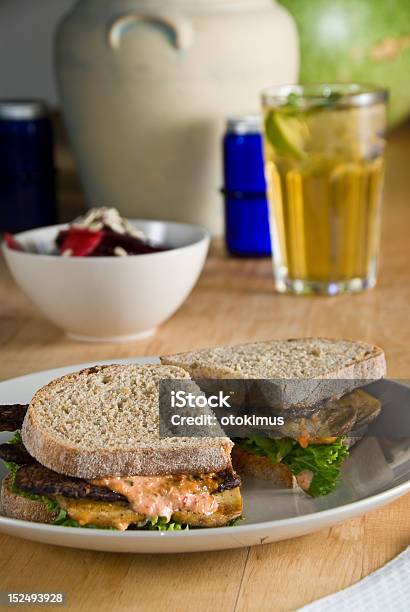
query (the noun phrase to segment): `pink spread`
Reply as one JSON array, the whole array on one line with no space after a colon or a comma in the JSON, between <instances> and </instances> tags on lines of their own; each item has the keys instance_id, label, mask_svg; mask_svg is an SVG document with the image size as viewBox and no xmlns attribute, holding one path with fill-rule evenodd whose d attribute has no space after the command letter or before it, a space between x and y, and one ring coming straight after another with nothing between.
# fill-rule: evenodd
<instances>
[{"instance_id":1,"label":"pink spread","mask_svg":"<svg viewBox=\"0 0 410 612\"><path fill-rule=\"evenodd\" d=\"M300 487L305 491L308 491L310 487L314 474L309 470L302 470L296 477L297 482Z\"/></svg>"},{"instance_id":2,"label":"pink spread","mask_svg":"<svg viewBox=\"0 0 410 612\"><path fill-rule=\"evenodd\" d=\"M213 514L218 507L218 503L214 496L208 491L203 481L184 475L178 476L153 476L108 477L92 481L96 485L106 487L122 495L127 498L132 509L137 513L151 518L159 516L164 517L169 520L174 512L187 510L208 516Z\"/></svg>"}]
</instances>

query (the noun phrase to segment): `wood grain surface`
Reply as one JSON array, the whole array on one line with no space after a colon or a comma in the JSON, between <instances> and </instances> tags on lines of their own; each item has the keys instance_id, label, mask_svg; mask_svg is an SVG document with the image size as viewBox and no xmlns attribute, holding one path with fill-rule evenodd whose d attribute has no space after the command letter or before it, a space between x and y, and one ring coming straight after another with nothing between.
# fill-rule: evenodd
<instances>
[{"instance_id":1,"label":"wood grain surface","mask_svg":"<svg viewBox=\"0 0 410 612\"><path fill-rule=\"evenodd\" d=\"M142 355L154 355L220 344L263 339L318 335L368 340L384 347L387 353L389 376L410 378L410 123L390 135L380 276L377 288L361 295L330 298L279 296L273 291L270 260L238 260L227 258L220 243L214 244L199 283L179 312L163 326L153 338L130 344L81 344L69 340L33 308L12 282L3 264L0 271L0 380L35 371L87 361ZM384 508L338 526L301 538L254 548L222 552L164 556L107 554L72 550L32 543L0 535L0 590L66 591L69 610L105 611L118 610L177 611L236 610L244 611L294 610L306 603L350 585L384 564L410 544L410 494ZM70 155L64 147L59 148L61 203L64 217L69 218L81 211L84 205Z\"/></svg>"}]
</instances>

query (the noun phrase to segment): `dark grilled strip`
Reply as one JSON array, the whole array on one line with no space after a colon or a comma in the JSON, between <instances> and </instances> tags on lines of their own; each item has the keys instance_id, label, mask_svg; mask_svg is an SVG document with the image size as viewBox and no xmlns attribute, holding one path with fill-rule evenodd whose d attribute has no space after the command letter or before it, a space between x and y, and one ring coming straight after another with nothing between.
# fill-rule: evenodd
<instances>
[{"instance_id":1,"label":"dark grilled strip","mask_svg":"<svg viewBox=\"0 0 410 612\"><path fill-rule=\"evenodd\" d=\"M61 475L44 467L38 463L21 467L16 473L15 484L20 491L31 494L44 495L60 495L74 499L87 499L106 502L127 501L125 497L106 488L96 486L84 480L67 476Z\"/></svg>"},{"instance_id":2,"label":"dark grilled strip","mask_svg":"<svg viewBox=\"0 0 410 612\"><path fill-rule=\"evenodd\" d=\"M31 461L31 465L25 465L17 471L15 481L16 487L22 491L28 493L42 495L62 495L74 499L89 499L97 501L105 501L109 502L122 501L128 501L125 497L106 488L94 485L84 480L59 474L44 467L29 456ZM231 468L218 473L218 480L220 480L217 491L220 492L240 486L241 482L239 477ZM3 445L11 448L16 445Z\"/></svg>"},{"instance_id":3,"label":"dark grilled strip","mask_svg":"<svg viewBox=\"0 0 410 612\"><path fill-rule=\"evenodd\" d=\"M0 445L0 459L1 459L7 462L12 462L17 464L21 466L25 465L29 465L35 463L36 461L28 452L22 443L16 444L6 444L8 443Z\"/></svg>"},{"instance_id":4,"label":"dark grilled strip","mask_svg":"<svg viewBox=\"0 0 410 612\"><path fill-rule=\"evenodd\" d=\"M21 429L24 419L26 413L28 409L28 405L15 404L13 405L4 405L0 406L0 431L7 432L13 432L17 430Z\"/></svg>"},{"instance_id":5,"label":"dark grilled strip","mask_svg":"<svg viewBox=\"0 0 410 612\"><path fill-rule=\"evenodd\" d=\"M218 477L222 478L222 483L221 481L218 487L218 492L222 492L226 490L230 490L242 485L241 484L241 480L238 474L235 473L232 468L230 468L218 473Z\"/></svg>"}]
</instances>

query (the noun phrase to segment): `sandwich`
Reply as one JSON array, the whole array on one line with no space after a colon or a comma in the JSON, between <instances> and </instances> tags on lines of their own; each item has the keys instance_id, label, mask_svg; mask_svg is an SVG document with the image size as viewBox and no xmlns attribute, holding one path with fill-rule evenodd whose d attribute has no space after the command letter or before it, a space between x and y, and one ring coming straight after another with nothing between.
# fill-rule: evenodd
<instances>
[{"instance_id":1,"label":"sandwich","mask_svg":"<svg viewBox=\"0 0 410 612\"><path fill-rule=\"evenodd\" d=\"M2 482L1 497L2 513L8 517L67 526L123 530L134 529L177 530L190 527L216 527L230 525L242 515L242 504L239 478L232 468L231 455L233 443L224 436L191 438L159 437L159 382L165 379L190 379L186 371L173 366L151 365L111 365L92 367L53 381L39 390L28 405L3 406L0 410L0 431L16 432L10 442L0 445L0 456L7 464L10 473Z\"/></svg>"},{"instance_id":2,"label":"sandwich","mask_svg":"<svg viewBox=\"0 0 410 612\"><path fill-rule=\"evenodd\" d=\"M385 375L386 367L384 352L378 347L362 342L321 338L304 338L251 343L228 347L219 347L160 357L164 365L180 367L201 385L201 381L213 380L220 383L225 390L229 389L229 381L235 379L259 381L254 394L246 399L249 411L257 411L260 406L284 417L284 425L273 434L247 432L246 436L234 438L235 446L232 453L233 465L240 475L248 474L270 480L274 486L289 488L299 487L312 496L326 495L334 490L343 464L348 456L350 447L362 438L371 422L379 415L381 408L380 401L361 388Z\"/></svg>"}]
</instances>

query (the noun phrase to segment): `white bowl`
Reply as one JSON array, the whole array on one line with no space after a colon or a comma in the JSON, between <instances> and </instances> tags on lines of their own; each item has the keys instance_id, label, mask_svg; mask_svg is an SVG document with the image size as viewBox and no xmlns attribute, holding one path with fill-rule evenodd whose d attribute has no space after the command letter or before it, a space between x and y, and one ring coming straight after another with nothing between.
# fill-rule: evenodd
<instances>
[{"instance_id":1,"label":"white bowl","mask_svg":"<svg viewBox=\"0 0 410 612\"><path fill-rule=\"evenodd\" d=\"M187 297L195 284L203 267L209 244L209 233L201 228L180 223L134 220L133 224L142 230L150 240L173 247L170 251L124 257L64 257L53 255L20 252L9 248L3 243L2 248L7 264L17 284L47 318L65 331L72 338L84 341L117 342L139 339L149 335L178 309ZM58 225L23 232L15 236L23 246L34 248L43 253L51 249L59 230L68 226Z\"/></svg>"}]
</instances>

